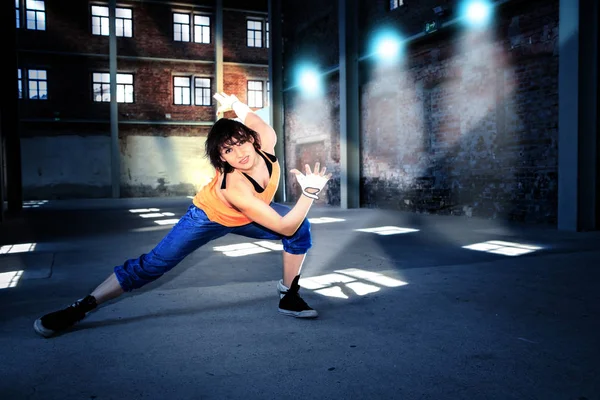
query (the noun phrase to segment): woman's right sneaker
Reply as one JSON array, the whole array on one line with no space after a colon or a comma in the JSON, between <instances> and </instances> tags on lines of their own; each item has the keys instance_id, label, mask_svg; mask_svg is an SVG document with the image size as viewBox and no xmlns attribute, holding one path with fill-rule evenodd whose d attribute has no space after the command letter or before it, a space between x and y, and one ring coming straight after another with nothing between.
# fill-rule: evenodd
<instances>
[{"instance_id":1,"label":"woman's right sneaker","mask_svg":"<svg viewBox=\"0 0 600 400\"><path fill-rule=\"evenodd\" d=\"M300 276L298 274L292 282L291 286L289 289L281 282L283 281L278 282L278 291L280 295L280 299L278 311L282 314L299 318L314 318L318 317L317 311L311 308L300 296L298 292L300 288L299 281Z\"/></svg>"},{"instance_id":2,"label":"woman's right sneaker","mask_svg":"<svg viewBox=\"0 0 600 400\"><path fill-rule=\"evenodd\" d=\"M70 328L78 322L85 318L86 314L97 307L96 299L93 296L89 295L84 298L77 301L65 309L50 313L45 315L34 322L34 330L42 336L47 338L52 336L59 332L64 331Z\"/></svg>"}]
</instances>

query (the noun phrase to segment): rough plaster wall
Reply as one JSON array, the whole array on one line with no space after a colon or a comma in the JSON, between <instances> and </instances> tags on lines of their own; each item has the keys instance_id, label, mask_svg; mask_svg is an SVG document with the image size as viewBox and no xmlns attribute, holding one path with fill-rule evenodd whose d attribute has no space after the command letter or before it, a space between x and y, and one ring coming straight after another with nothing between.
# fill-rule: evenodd
<instances>
[{"instance_id":1,"label":"rough plaster wall","mask_svg":"<svg viewBox=\"0 0 600 400\"><path fill-rule=\"evenodd\" d=\"M105 136L70 136L22 138L22 154L24 197L28 199L95 198L110 197L112 189L111 184L110 138ZM158 136L128 136L121 139L121 197L145 197L193 195L214 176L214 170L204 156L204 137Z\"/></svg>"},{"instance_id":2,"label":"rough plaster wall","mask_svg":"<svg viewBox=\"0 0 600 400\"><path fill-rule=\"evenodd\" d=\"M558 0L521 3L519 7L506 8L489 35L438 35L409 47L405 62L392 70L380 69L372 64L361 66L361 205L367 207L391 208L417 212L473 216L548 223L555 223L557 210L558 64ZM304 153L303 140L309 133L302 120L296 92L286 94L286 156L290 159ZM367 17L371 26L387 19L402 28L422 26L418 19L419 6L430 13L431 7L415 3L397 13L385 13L385 2L377 2L378 6L369 3ZM333 205L339 195L339 134L333 132L329 140L323 140L323 153L328 154L328 168L335 173L328 190L336 192L327 199ZM321 118L320 126L339 127L338 90L330 90L322 104L335 111ZM301 49L300 41L318 28L318 21L308 27L297 21L305 32L287 37L288 48ZM338 50L331 44L329 54Z\"/></svg>"},{"instance_id":3,"label":"rough plaster wall","mask_svg":"<svg viewBox=\"0 0 600 400\"><path fill-rule=\"evenodd\" d=\"M286 114L284 125L286 149L285 159L287 171L294 168L304 171L304 164L314 166L315 162L320 162L321 166L327 167L328 172L334 173L332 179L328 184L326 190L326 196L321 196L317 203L322 203L336 205L340 205L339 183L339 102L334 95L338 91L337 79L331 79L327 87L329 91L328 95L317 98L306 98L290 96L286 96L289 106L295 112ZM301 194L301 189L293 175L288 174L287 195L290 201L296 200Z\"/></svg>"},{"instance_id":4,"label":"rough plaster wall","mask_svg":"<svg viewBox=\"0 0 600 400\"><path fill-rule=\"evenodd\" d=\"M362 141L362 203L366 206L393 208L418 212L487 217L536 222L555 223L557 206L557 151L558 58L556 50L556 37L549 33L557 30L558 26L555 21L530 32L536 42L524 46L526 50L517 49L511 54L505 41L482 37L463 37L426 50L398 71L373 71L371 81L362 88L363 120ZM441 59L440 54L451 55Z\"/></svg>"},{"instance_id":5,"label":"rough plaster wall","mask_svg":"<svg viewBox=\"0 0 600 400\"><path fill-rule=\"evenodd\" d=\"M51 199L67 197L83 198L104 197L110 196L111 191L110 174L110 138L105 136L59 136L55 137L35 137L25 138L21 140L23 184L24 199Z\"/></svg>"},{"instance_id":6,"label":"rough plaster wall","mask_svg":"<svg viewBox=\"0 0 600 400\"><path fill-rule=\"evenodd\" d=\"M298 96L295 90L284 91L284 109L285 155L286 169L297 168L302 170L305 162L311 165L318 161L334 174L326 188L326 196L321 196L317 202L335 205L340 205L339 179L339 89L337 72L324 77L324 92L322 96L306 97ZM284 36L284 87L294 86L296 79L294 66L301 62L309 61L314 64L322 67L336 65L339 57L337 34L338 27L337 18L337 1L307 0L303 2L282 2L282 8L285 22L283 26ZM291 201L296 200L302 192L294 176L289 173L286 188L287 198Z\"/></svg>"},{"instance_id":7,"label":"rough plaster wall","mask_svg":"<svg viewBox=\"0 0 600 400\"><path fill-rule=\"evenodd\" d=\"M121 180L122 197L144 197L193 195L214 176L214 171L204 154L205 137L185 137L173 136L169 137L149 136L127 136L122 143Z\"/></svg>"}]
</instances>

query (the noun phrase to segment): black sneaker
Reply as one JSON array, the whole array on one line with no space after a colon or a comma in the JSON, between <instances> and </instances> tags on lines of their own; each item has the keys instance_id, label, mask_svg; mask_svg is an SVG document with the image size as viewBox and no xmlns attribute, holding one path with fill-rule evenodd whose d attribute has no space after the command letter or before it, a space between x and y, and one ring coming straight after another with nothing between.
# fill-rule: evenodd
<instances>
[{"instance_id":1,"label":"black sneaker","mask_svg":"<svg viewBox=\"0 0 600 400\"><path fill-rule=\"evenodd\" d=\"M97 307L96 299L93 296L89 295L84 298L77 301L65 309L47 314L35 321L34 326L34 330L40 335L48 338L61 331L67 330L85 317L87 313Z\"/></svg>"},{"instance_id":2,"label":"black sneaker","mask_svg":"<svg viewBox=\"0 0 600 400\"><path fill-rule=\"evenodd\" d=\"M280 299L278 311L283 314L299 318L314 318L318 317L317 311L311 308L300 296L298 292L300 288L298 282L300 277L298 274L294 279L290 288L286 291L282 283L278 284L278 290L282 296Z\"/></svg>"}]
</instances>

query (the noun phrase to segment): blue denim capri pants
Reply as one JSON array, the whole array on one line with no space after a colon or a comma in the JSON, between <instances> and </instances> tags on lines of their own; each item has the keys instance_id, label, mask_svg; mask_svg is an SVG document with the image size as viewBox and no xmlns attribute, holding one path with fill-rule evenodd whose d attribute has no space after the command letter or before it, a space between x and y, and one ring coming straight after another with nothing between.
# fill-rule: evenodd
<instances>
[{"instance_id":1,"label":"blue denim capri pants","mask_svg":"<svg viewBox=\"0 0 600 400\"><path fill-rule=\"evenodd\" d=\"M174 267L192 252L210 241L231 233L257 239L270 240L281 240L285 252L292 254L305 254L312 245L310 224L306 218L293 236L286 237L255 223L252 223L238 227L227 227L209 220L205 212L192 204L185 214L165 237L148 253L134 259L127 260L124 264L115 267L114 271L118 281L124 291L131 291L139 288L157 279ZM283 217L291 210L287 206L272 202L270 206Z\"/></svg>"}]
</instances>

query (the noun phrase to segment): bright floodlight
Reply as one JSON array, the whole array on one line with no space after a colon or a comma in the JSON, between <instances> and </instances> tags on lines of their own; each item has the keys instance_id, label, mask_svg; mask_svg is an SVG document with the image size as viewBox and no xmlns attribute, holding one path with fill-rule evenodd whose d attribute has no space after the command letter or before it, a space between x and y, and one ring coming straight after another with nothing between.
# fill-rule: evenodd
<instances>
[{"instance_id":1,"label":"bright floodlight","mask_svg":"<svg viewBox=\"0 0 600 400\"><path fill-rule=\"evenodd\" d=\"M481 28L487 26L491 18L492 14L492 7L491 3L487 0L470 0L464 2L461 7L461 15L468 26L475 28Z\"/></svg>"},{"instance_id":2,"label":"bright floodlight","mask_svg":"<svg viewBox=\"0 0 600 400\"><path fill-rule=\"evenodd\" d=\"M299 67L297 75L297 84L301 90L303 94L310 97L315 96L321 93L322 88L320 75L314 67L305 65L300 67Z\"/></svg>"},{"instance_id":3,"label":"bright floodlight","mask_svg":"<svg viewBox=\"0 0 600 400\"><path fill-rule=\"evenodd\" d=\"M401 38L392 31L384 31L375 35L372 46L372 53L379 58L382 62L393 62L397 60L399 56L401 49Z\"/></svg>"},{"instance_id":4,"label":"bright floodlight","mask_svg":"<svg viewBox=\"0 0 600 400\"><path fill-rule=\"evenodd\" d=\"M392 59L396 57L398 53L399 47L399 43L391 38L384 38L378 43L377 52L379 55L385 59Z\"/></svg>"}]
</instances>

